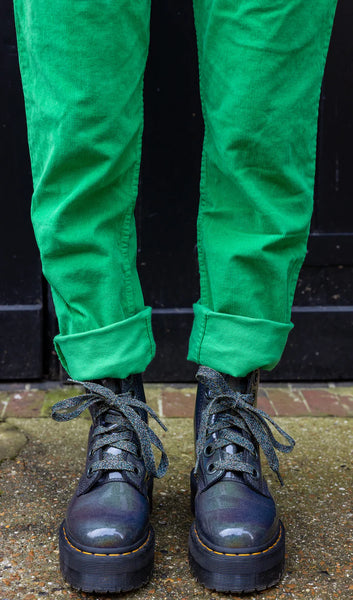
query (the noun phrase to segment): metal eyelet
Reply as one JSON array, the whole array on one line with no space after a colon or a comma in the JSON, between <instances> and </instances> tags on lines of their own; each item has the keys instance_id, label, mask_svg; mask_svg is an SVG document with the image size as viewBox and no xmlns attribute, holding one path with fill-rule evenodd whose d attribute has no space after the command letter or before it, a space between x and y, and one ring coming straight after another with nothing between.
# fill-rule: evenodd
<instances>
[{"instance_id":1,"label":"metal eyelet","mask_svg":"<svg viewBox=\"0 0 353 600\"><path fill-rule=\"evenodd\" d=\"M86 473L87 478L88 478L92 477L93 473L92 466L89 466Z\"/></svg>"},{"instance_id":2,"label":"metal eyelet","mask_svg":"<svg viewBox=\"0 0 353 600\"><path fill-rule=\"evenodd\" d=\"M206 468L207 473L211 474L215 473L217 469L216 468L214 464L215 463L208 463L208 464Z\"/></svg>"},{"instance_id":3,"label":"metal eyelet","mask_svg":"<svg viewBox=\"0 0 353 600\"><path fill-rule=\"evenodd\" d=\"M203 452L206 457L209 457L213 455L215 451L215 448L213 443L211 443L206 446L205 447Z\"/></svg>"},{"instance_id":4,"label":"metal eyelet","mask_svg":"<svg viewBox=\"0 0 353 600\"><path fill-rule=\"evenodd\" d=\"M251 476L251 477L255 479L259 479L260 474L258 470L254 468L252 473Z\"/></svg>"},{"instance_id":5,"label":"metal eyelet","mask_svg":"<svg viewBox=\"0 0 353 600\"><path fill-rule=\"evenodd\" d=\"M91 448L88 453L88 458L92 458L94 453L92 448Z\"/></svg>"},{"instance_id":6,"label":"metal eyelet","mask_svg":"<svg viewBox=\"0 0 353 600\"><path fill-rule=\"evenodd\" d=\"M140 476L141 474L140 468L136 465L133 468L133 472L136 476Z\"/></svg>"}]
</instances>

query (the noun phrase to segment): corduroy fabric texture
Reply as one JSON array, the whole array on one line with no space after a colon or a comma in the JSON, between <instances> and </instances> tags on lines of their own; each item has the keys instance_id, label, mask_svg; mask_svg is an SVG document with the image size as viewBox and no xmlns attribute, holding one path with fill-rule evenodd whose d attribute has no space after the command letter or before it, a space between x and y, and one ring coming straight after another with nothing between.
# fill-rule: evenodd
<instances>
[{"instance_id":1,"label":"corduroy fabric texture","mask_svg":"<svg viewBox=\"0 0 353 600\"><path fill-rule=\"evenodd\" d=\"M242 376L259 367L272 369L279 361L291 327L290 314L298 274L305 256L312 209L315 169L317 124L320 89L337 0L321 0L311 3L299 0L193 0L199 54L201 95L205 125L198 232L198 246L201 282L201 299L195 311L194 328L190 339L189 359L235 376Z\"/></svg>"},{"instance_id":2,"label":"corduroy fabric texture","mask_svg":"<svg viewBox=\"0 0 353 600\"><path fill-rule=\"evenodd\" d=\"M190 342L189 359L235 376L241 376L258 367L271 368L278 362L291 327L290 311L298 273L304 257L312 208L318 104L322 77L337 0L212 0L194 0L194 6L200 68L200 81L205 130L198 229L201 297L195 308L195 320ZM136 236L133 212L137 193L143 123L143 79L149 44L150 0L121 1L15 0L16 28L26 110L34 188L32 218L45 275L51 285L60 331L55 341L60 360L73 378L86 380L107 377L122 378L145 369L155 353L149 308L145 307L136 267Z\"/></svg>"}]
</instances>

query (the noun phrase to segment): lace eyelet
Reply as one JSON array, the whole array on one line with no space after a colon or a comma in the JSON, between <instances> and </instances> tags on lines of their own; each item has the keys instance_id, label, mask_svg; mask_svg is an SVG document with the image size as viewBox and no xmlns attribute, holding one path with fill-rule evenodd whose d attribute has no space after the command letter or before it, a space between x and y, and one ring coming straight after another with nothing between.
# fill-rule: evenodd
<instances>
[{"instance_id":1,"label":"lace eyelet","mask_svg":"<svg viewBox=\"0 0 353 600\"><path fill-rule=\"evenodd\" d=\"M215 450L214 444L212 443L205 446L204 450L204 454L206 457L210 457L214 454Z\"/></svg>"},{"instance_id":2,"label":"lace eyelet","mask_svg":"<svg viewBox=\"0 0 353 600\"><path fill-rule=\"evenodd\" d=\"M254 468L252 473L251 476L251 477L255 479L259 479L260 474L258 470Z\"/></svg>"},{"instance_id":3,"label":"lace eyelet","mask_svg":"<svg viewBox=\"0 0 353 600\"><path fill-rule=\"evenodd\" d=\"M86 473L87 478L88 478L92 477L93 473L92 466L89 466Z\"/></svg>"},{"instance_id":4,"label":"lace eyelet","mask_svg":"<svg viewBox=\"0 0 353 600\"><path fill-rule=\"evenodd\" d=\"M217 469L216 468L214 463L208 463L208 464L206 468L207 473L211 474L215 473Z\"/></svg>"}]
</instances>

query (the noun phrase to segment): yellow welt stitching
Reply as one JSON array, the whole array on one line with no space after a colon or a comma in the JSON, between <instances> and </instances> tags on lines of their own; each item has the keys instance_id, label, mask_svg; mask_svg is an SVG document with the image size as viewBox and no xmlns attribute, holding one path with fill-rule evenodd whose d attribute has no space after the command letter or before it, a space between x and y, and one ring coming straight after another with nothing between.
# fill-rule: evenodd
<instances>
[{"instance_id":1,"label":"yellow welt stitching","mask_svg":"<svg viewBox=\"0 0 353 600\"><path fill-rule=\"evenodd\" d=\"M218 555L244 557L249 556L253 556L263 554L267 552L277 545L282 535L282 527L280 524L280 531L278 537L274 543L273 545L272 545L268 548L262 551L251 553L245 554L237 553L239 554L234 553L234 554L218 552L210 548L202 542L196 530L196 528L194 525L194 531L198 540L201 545L209 551L213 553Z\"/></svg>"},{"instance_id":2,"label":"yellow welt stitching","mask_svg":"<svg viewBox=\"0 0 353 600\"><path fill-rule=\"evenodd\" d=\"M123 553L113 554L109 554L93 553L85 551L83 551L74 546L69 540L67 536L65 528L63 526L63 530L64 536L68 544L76 551L86 555L105 557L109 557L125 556L136 552L140 550L146 545L149 540L150 536L150 532L145 542L139 547L131 551Z\"/></svg>"}]
</instances>

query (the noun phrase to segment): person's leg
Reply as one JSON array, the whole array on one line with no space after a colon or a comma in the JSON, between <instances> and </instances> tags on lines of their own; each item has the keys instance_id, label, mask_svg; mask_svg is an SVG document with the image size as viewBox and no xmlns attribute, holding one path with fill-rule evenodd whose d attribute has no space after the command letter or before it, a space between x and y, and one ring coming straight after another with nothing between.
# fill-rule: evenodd
<instances>
[{"instance_id":1,"label":"person's leg","mask_svg":"<svg viewBox=\"0 0 353 600\"><path fill-rule=\"evenodd\" d=\"M69 507L59 535L61 569L66 580L75 587L90 592L119 592L138 587L147 581L153 569L154 535L149 520L153 476L163 476L168 465L161 442L147 425L147 415L153 413L146 404L140 374L152 358L154 351L149 308L145 308L136 270L136 237L133 213L137 193L143 120L143 80L149 42L150 0L73 0L15 0L17 36L26 108L34 187L32 216L45 274L51 286L60 328L55 344L62 363L72 378L105 381L84 383L88 393L59 403L53 407L53 418L63 421L77 417L86 408L90 408L93 424L90 431L86 467ZM156 470L151 444L155 444L162 453L162 461Z\"/></svg>"},{"instance_id":2,"label":"person's leg","mask_svg":"<svg viewBox=\"0 0 353 600\"><path fill-rule=\"evenodd\" d=\"M317 117L320 88L335 9L336 0L319 0L312 4L304 0L193 0L199 52L201 93L205 126L198 233L198 243L201 283L201 298L195 309L195 319L190 342L189 359L202 364L197 376L199 382L195 413L196 463L191 479L195 516L189 539L190 563L195 576L209 588L240 593L264 589L278 582L283 573L285 549L284 529L261 471L259 452L261 447L273 471L279 475L276 451L290 452L295 442L255 405L259 368L272 368L280 359L290 328L290 312L297 276L305 254L311 214L314 181ZM276 441L269 429L268 421L288 440L285 445Z\"/></svg>"},{"instance_id":3,"label":"person's leg","mask_svg":"<svg viewBox=\"0 0 353 600\"><path fill-rule=\"evenodd\" d=\"M107 0L69 2L65 0L14 0L20 64L25 100L34 188L32 207L32 220L42 260L44 274L51 285L60 331L54 342L62 363L72 378L89 379L104 377L124 377L144 370L155 353L150 321L150 309L145 307L136 269L136 233L133 213L137 194L143 121L143 79L149 44L150 0L112 2Z\"/></svg>"},{"instance_id":4,"label":"person's leg","mask_svg":"<svg viewBox=\"0 0 353 600\"><path fill-rule=\"evenodd\" d=\"M201 92L205 127L198 232L198 245L201 286L201 299L195 306L195 320L190 342L189 359L235 376L243 376L258 367L271 368L280 360L290 329L291 306L298 274L305 255L311 215L314 180L318 105L322 78L336 4L336 0L320 0L312 4L301 0L195 0L194 5L199 54Z\"/></svg>"}]
</instances>

